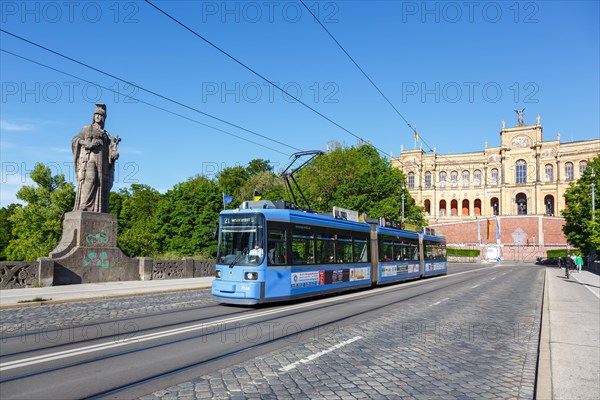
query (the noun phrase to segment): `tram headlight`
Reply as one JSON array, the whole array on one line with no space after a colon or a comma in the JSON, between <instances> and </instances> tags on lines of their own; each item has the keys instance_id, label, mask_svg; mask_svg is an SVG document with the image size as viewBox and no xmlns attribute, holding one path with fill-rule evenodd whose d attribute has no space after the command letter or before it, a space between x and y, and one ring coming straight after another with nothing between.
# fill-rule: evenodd
<instances>
[{"instance_id":1,"label":"tram headlight","mask_svg":"<svg viewBox=\"0 0 600 400\"><path fill-rule=\"evenodd\" d=\"M221 278L221 270L216 270L215 276L217 277L215 278Z\"/></svg>"},{"instance_id":2,"label":"tram headlight","mask_svg":"<svg viewBox=\"0 0 600 400\"><path fill-rule=\"evenodd\" d=\"M256 272L246 272L245 275L245 279L248 280L257 280L258 278L258 273Z\"/></svg>"}]
</instances>

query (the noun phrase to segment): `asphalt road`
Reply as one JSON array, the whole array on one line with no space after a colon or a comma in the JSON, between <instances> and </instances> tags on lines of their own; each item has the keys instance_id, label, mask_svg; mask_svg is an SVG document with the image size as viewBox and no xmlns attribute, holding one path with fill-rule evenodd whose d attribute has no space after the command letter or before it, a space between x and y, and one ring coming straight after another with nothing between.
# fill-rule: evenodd
<instances>
[{"instance_id":1,"label":"asphalt road","mask_svg":"<svg viewBox=\"0 0 600 400\"><path fill-rule=\"evenodd\" d=\"M490 266L453 264L447 276L305 301L258 308L223 306L215 303L208 292L159 295L1 311L0 391L3 399L59 399L93 397L120 398L387 398L397 396L421 398L533 398L543 289L543 268L535 266Z\"/></svg>"}]
</instances>

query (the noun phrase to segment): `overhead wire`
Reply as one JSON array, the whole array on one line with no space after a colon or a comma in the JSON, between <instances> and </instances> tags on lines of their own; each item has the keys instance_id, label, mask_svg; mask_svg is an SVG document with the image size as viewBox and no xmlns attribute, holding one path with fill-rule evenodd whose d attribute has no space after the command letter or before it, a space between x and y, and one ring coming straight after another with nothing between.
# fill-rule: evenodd
<instances>
[{"instance_id":1,"label":"overhead wire","mask_svg":"<svg viewBox=\"0 0 600 400\"><path fill-rule=\"evenodd\" d=\"M0 28L0 32L4 33L39 48L75 63L112 78L137 88L143 91L170 102L228 125L236 128L251 134L273 142L296 151L302 151L302 150L278 140L269 137L220 118L185 104L181 102L143 87L133 82L128 81L112 74L99 69L54 50Z\"/></svg>"},{"instance_id":2,"label":"overhead wire","mask_svg":"<svg viewBox=\"0 0 600 400\"><path fill-rule=\"evenodd\" d=\"M224 130L207 124L181 114L156 105L129 95L117 91L111 88L103 86L95 82L90 81L83 78L39 62L4 49L0 48L0 52L2 52L43 67L59 73L79 80L116 94L130 99L154 108L168 113L206 127L236 138L256 145L280 154L290 157L291 155L270 147Z\"/></svg>"},{"instance_id":3,"label":"overhead wire","mask_svg":"<svg viewBox=\"0 0 600 400\"><path fill-rule=\"evenodd\" d=\"M379 93L392 108L402 119L407 125L411 130L412 132L416 133L416 127L413 127L411 124L394 105L389 99L377 85L346 50L341 44L325 26L309 7L305 4L303 0L299 0L306 9L323 29L358 69L363 75ZM426 141L421 138L421 141L428 147L430 151L434 151L433 150ZM419 138L422 135L418 134Z\"/></svg>"},{"instance_id":4,"label":"overhead wire","mask_svg":"<svg viewBox=\"0 0 600 400\"><path fill-rule=\"evenodd\" d=\"M212 42L191 28L156 5L148 0L143 0L149 5L180 26L236 63L266 82L270 85L316 114L357 139L367 144L383 154L387 156L387 153L367 141L312 107L301 100L258 72Z\"/></svg>"},{"instance_id":5,"label":"overhead wire","mask_svg":"<svg viewBox=\"0 0 600 400\"><path fill-rule=\"evenodd\" d=\"M343 52L378 92L407 125L419 138L424 145L428 148L430 152L434 152L436 156L447 161L452 165L464 165L451 160L442 155L437 154L433 148L423 139L421 134L417 133L416 126L413 126L395 106L364 70L354 59L349 53L320 20L306 4L303 0L299 0L306 9L313 17L315 20Z\"/></svg>"}]
</instances>

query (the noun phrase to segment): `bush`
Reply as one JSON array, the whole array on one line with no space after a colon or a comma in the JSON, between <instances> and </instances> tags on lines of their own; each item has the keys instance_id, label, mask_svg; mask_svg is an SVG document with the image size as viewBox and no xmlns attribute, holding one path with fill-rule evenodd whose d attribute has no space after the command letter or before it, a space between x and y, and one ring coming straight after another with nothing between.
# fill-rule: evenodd
<instances>
[{"instance_id":1,"label":"bush","mask_svg":"<svg viewBox=\"0 0 600 400\"><path fill-rule=\"evenodd\" d=\"M553 250L548 250L547 253L547 257L550 258L564 257L568 257L568 254L566 249L555 249ZM571 251L571 255L583 255L579 249L576 249Z\"/></svg>"},{"instance_id":2,"label":"bush","mask_svg":"<svg viewBox=\"0 0 600 400\"><path fill-rule=\"evenodd\" d=\"M476 249L459 249L447 248L447 254L448 256L469 257L479 257L480 253L480 250Z\"/></svg>"}]
</instances>

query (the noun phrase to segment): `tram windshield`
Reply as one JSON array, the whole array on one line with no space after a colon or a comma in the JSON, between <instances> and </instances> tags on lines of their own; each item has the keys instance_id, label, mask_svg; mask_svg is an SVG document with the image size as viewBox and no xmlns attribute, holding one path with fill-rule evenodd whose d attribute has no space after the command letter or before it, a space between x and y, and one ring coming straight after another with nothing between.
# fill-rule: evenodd
<instances>
[{"instance_id":1,"label":"tram windshield","mask_svg":"<svg viewBox=\"0 0 600 400\"><path fill-rule=\"evenodd\" d=\"M219 263L232 265L258 265L262 263L265 253L263 240L264 224L264 216L257 214L237 215L225 215L220 217L220 234L218 258Z\"/></svg>"}]
</instances>

